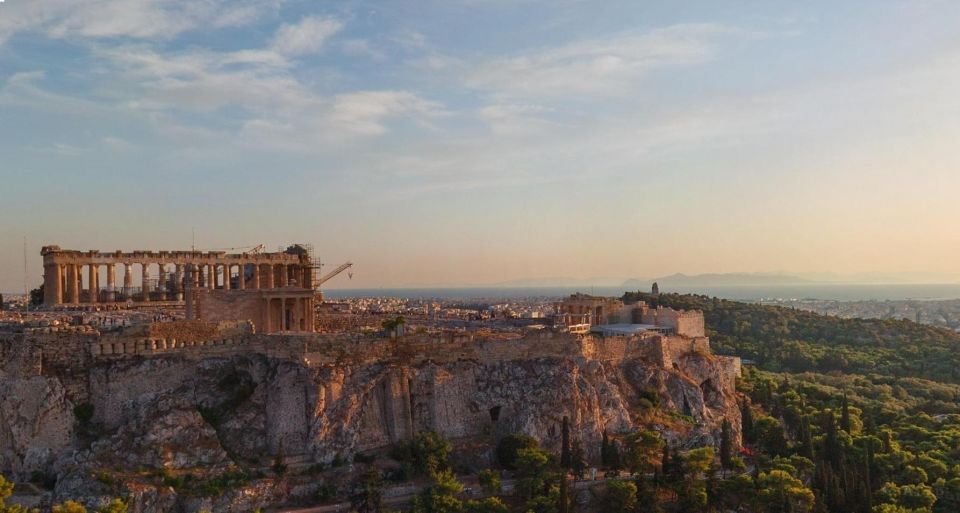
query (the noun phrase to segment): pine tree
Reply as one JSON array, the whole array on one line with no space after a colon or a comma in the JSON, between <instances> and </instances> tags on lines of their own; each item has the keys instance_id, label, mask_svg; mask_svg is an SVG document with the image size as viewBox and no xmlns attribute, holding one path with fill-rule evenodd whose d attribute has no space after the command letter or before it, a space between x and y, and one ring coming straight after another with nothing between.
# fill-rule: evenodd
<instances>
[{"instance_id":1,"label":"pine tree","mask_svg":"<svg viewBox=\"0 0 960 513\"><path fill-rule=\"evenodd\" d=\"M570 433L569 420L568 416L564 416L562 420L562 443L560 463L563 469L568 470L572 468L572 463L570 441Z\"/></svg>"}]
</instances>

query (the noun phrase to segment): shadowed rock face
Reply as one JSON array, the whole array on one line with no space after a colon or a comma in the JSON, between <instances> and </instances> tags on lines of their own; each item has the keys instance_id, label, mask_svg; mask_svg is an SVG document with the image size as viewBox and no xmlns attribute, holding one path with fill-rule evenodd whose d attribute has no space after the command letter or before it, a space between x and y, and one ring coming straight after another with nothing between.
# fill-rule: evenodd
<instances>
[{"instance_id":1,"label":"shadowed rock face","mask_svg":"<svg viewBox=\"0 0 960 513\"><path fill-rule=\"evenodd\" d=\"M740 418L729 370L715 357L694 352L675 359L669 370L641 358L596 360L580 356L556 356L496 361L457 360L444 363L389 360L316 366L257 354L198 359L169 356L96 363L85 372L83 401L92 404L95 412L88 426L78 426L73 413L74 403L56 375L26 377L14 374L0 375L0 472L22 479L37 469L59 475L54 498L86 498L91 504L115 491L90 477L99 469L122 471L170 469L196 473L217 472L235 464L248 469L267 468L277 453L307 461L330 462L338 457L349 460L355 453L383 450L421 430L435 429L460 447L470 447L470 465L489 465L498 438L516 432L528 433L550 449L559 450L561 419L567 415L589 458L597 460L602 433L623 434L639 427L652 427L673 443L688 446L716 443L723 418L729 419L739 440ZM135 498L132 512L169 511L172 503L187 504L165 489L132 483L124 490ZM264 490L226 495L205 507L217 511L249 510L258 493L264 498L282 499L284 491ZM650 416L650 394L658 396L661 410L686 414L687 421L662 422L670 415Z\"/></svg>"}]
</instances>

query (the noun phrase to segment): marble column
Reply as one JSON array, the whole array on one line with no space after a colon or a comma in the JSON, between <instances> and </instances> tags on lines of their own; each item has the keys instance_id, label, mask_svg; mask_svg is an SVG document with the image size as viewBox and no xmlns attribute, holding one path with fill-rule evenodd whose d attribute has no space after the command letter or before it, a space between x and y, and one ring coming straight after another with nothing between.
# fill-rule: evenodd
<instances>
[{"instance_id":1,"label":"marble column","mask_svg":"<svg viewBox=\"0 0 960 513\"><path fill-rule=\"evenodd\" d=\"M165 299L166 284L166 272L165 267L163 263L158 263L158 278L157 285L155 290L160 293L160 299L161 301Z\"/></svg>"},{"instance_id":2,"label":"marble column","mask_svg":"<svg viewBox=\"0 0 960 513\"><path fill-rule=\"evenodd\" d=\"M150 290L149 279L150 281L149 264L144 262L142 265L142 286L143 302L150 302Z\"/></svg>"},{"instance_id":3,"label":"marble column","mask_svg":"<svg viewBox=\"0 0 960 513\"><path fill-rule=\"evenodd\" d=\"M74 304L79 303L78 270L78 266L75 264L68 264L68 275L67 279L68 297L68 301Z\"/></svg>"},{"instance_id":4,"label":"marble column","mask_svg":"<svg viewBox=\"0 0 960 513\"><path fill-rule=\"evenodd\" d=\"M252 288L257 289L261 288L260 279L260 264L253 264L252 269L253 269L252 282Z\"/></svg>"},{"instance_id":5,"label":"marble column","mask_svg":"<svg viewBox=\"0 0 960 513\"><path fill-rule=\"evenodd\" d=\"M270 298L265 298L266 307L264 316L265 318L265 328L264 333L270 333L272 330L272 319L271 302Z\"/></svg>"},{"instance_id":6,"label":"marble column","mask_svg":"<svg viewBox=\"0 0 960 513\"><path fill-rule=\"evenodd\" d=\"M206 268L207 288L211 290L215 289L216 285L216 266L212 264L207 264Z\"/></svg>"},{"instance_id":7,"label":"marble column","mask_svg":"<svg viewBox=\"0 0 960 513\"><path fill-rule=\"evenodd\" d=\"M115 283L116 273L115 264L107 264L107 285L106 302L116 302L116 290Z\"/></svg>"},{"instance_id":8,"label":"marble column","mask_svg":"<svg viewBox=\"0 0 960 513\"><path fill-rule=\"evenodd\" d=\"M128 263L124 263L124 274L123 295L126 301L131 299L133 285L133 281L132 264Z\"/></svg>"},{"instance_id":9,"label":"marble column","mask_svg":"<svg viewBox=\"0 0 960 513\"><path fill-rule=\"evenodd\" d=\"M246 264L242 263L238 265L238 289L243 290L246 288L245 283L246 279L245 278L245 272Z\"/></svg>"},{"instance_id":10,"label":"marble column","mask_svg":"<svg viewBox=\"0 0 960 513\"><path fill-rule=\"evenodd\" d=\"M98 303L98 266L93 264L88 264L88 303Z\"/></svg>"},{"instance_id":11,"label":"marble column","mask_svg":"<svg viewBox=\"0 0 960 513\"><path fill-rule=\"evenodd\" d=\"M67 265L63 264L58 264L59 270L58 272L60 277L60 294L61 292L59 303L64 303L67 299L66 295L68 278L67 275Z\"/></svg>"},{"instance_id":12,"label":"marble column","mask_svg":"<svg viewBox=\"0 0 960 513\"><path fill-rule=\"evenodd\" d=\"M185 276L184 264L176 264L174 274L174 300L180 301L184 300Z\"/></svg>"},{"instance_id":13,"label":"marble column","mask_svg":"<svg viewBox=\"0 0 960 513\"><path fill-rule=\"evenodd\" d=\"M231 264L224 264L222 270L223 290L230 290L231 268Z\"/></svg>"},{"instance_id":14,"label":"marble column","mask_svg":"<svg viewBox=\"0 0 960 513\"><path fill-rule=\"evenodd\" d=\"M191 263L186 266L186 274L185 279L186 289L184 293L185 305L185 316L187 320L192 320L195 318L194 289L195 278L194 267ZM179 264L178 269L181 267Z\"/></svg>"},{"instance_id":15,"label":"marble column","mask_svg":"<svg viewBox=\"0 0 960 513\"><path fill-rule=\"evenodd\" d=\"M265 266L264 271L265 271L262 277L264 282L264 288L270 289L275 288L274 281L274 272L273 265L269 264Z\"/></svg>"},{"instance_id":16,"label":"marble column","mask_svg":"<svg viewBox=\"0 0 960 513\"><path fill-rule=\"evenodd\" d=\"M61 302L58 298L62 298L60 264L53 263L48 265L44 266L44 291L43 304L50 306L55 305Z\"/></svg>"}]
</instances>

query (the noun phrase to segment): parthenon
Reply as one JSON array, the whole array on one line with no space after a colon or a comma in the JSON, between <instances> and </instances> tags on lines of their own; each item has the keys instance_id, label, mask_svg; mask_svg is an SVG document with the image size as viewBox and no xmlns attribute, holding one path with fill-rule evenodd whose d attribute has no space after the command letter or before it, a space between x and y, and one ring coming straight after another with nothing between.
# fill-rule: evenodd
<instances>
[{"instance_id":1,"label":"parthenon","mask_svg":"<svg viewBox=\"0 0 960 513\"><path fill-rule=\"evenodd\" d=\"M79 308L110 305L120 307L171 306L185 305L187 319L222 320L244 318L255 322L261 332L296 331L313 331L314 268L309 251L304 246L292 245L284 251L267 253L228 253L220 251L157 251L111 252L66 250L56 246L43 246L42 251L44 270L44 305L48 308ZM122 269L122 286L117 285L117 267Z\"/></svg>"},{"instance_id":2,"label":"parthenon","mask_svg":"<svg viewBox=\"0 0 960 513\"><path fill-rule=\"evenodd\" d=\"M294 246L284 252L229 254L225 252L177 251L156 251L112 252L65 250L55 246L43 246L42 251L44 270L44 302L45 306L115 303L179 302L183 300L186 287L187 266L193 266L193 286L211 289L268 289L292 286L312 289L311 261L306 251L296 251ZM117 266L123 269L123 286L117 286ZM105 286L100 285L104 267L106 281ZM141 278L134 280L137 269Z\"/></svg>"}]
</instances>

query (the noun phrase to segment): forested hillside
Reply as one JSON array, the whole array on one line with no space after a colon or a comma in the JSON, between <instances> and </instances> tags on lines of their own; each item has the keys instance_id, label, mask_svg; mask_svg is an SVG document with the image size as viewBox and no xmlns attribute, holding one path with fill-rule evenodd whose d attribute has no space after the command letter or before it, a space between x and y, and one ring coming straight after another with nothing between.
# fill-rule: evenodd
<instances>
[{"instance_id":1,"label":"forested hillside","mask_svg":"<svg viewBox=\"0 0 960 513\"><path fill-rule=\"evenodd\" d=\"M712 348L718 354L733 354L755 361L759 368L767 371L808 372L879 373L894 376L913 377L960 383L960 334L946 329L923 325L904 320L846 319L821 315L806 311L725 300L695 295L662 294L655 296L637 292L624 294L625 301L641 299L653 304L683 309L698 309L704 312Z\"/></svg>"},{"instance_id":2,"label":"forested hillside","mask_svg":"<svg viewBox=\"0 0 960 513\"><path fill-rule=\"evenodd\" d=\"M784 488L779 505L767 505L763 511L849 513L951 513L960 511L960 415L958 373L960 334L907 321L843 319L795 310L690 295L627 293L624 300L642 299L652 304L703 311L714 351L753 359L757 366L746 366L741 382L744 441L755 455L756 475L776 475L793 485ZM716 507L756 511L757 503L749 489L722 482L708 502Z\"/></svg>"}]
</instances>

